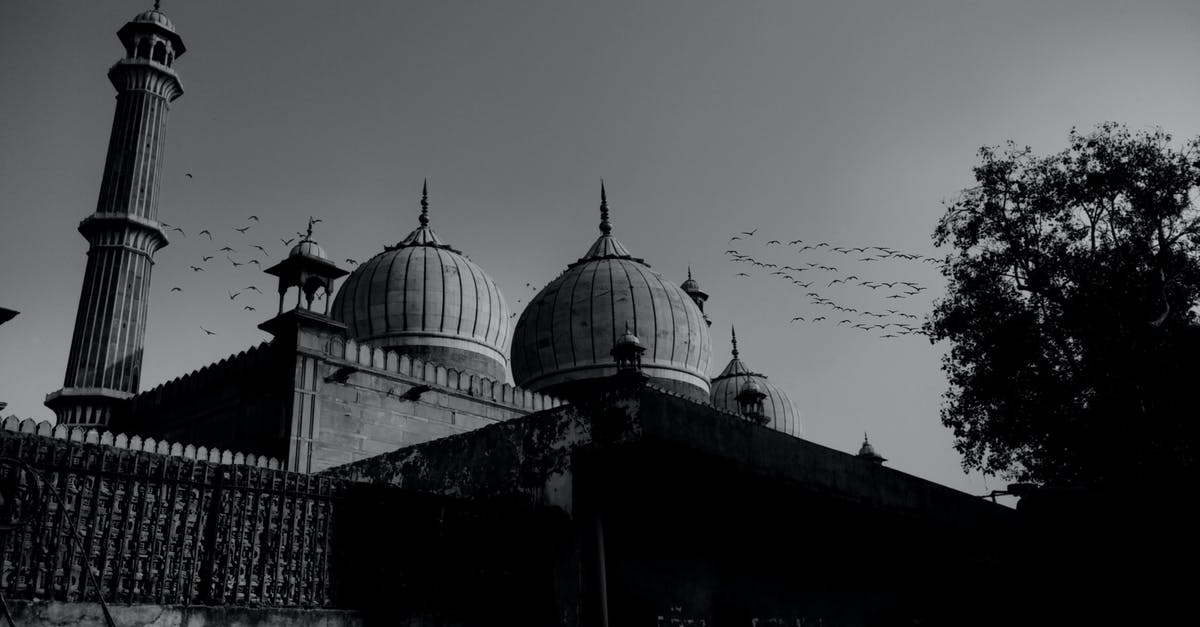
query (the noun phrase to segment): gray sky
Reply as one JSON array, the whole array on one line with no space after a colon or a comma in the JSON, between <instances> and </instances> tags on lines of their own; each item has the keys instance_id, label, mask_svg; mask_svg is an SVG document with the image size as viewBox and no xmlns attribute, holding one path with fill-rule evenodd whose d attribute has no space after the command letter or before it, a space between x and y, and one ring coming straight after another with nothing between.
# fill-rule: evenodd
<instances>
[{"instance_id":1,"label":"gray sky","mask_svg":"<svg viewBox=\"0 0 1200 627\"><path fill-rule=\"evenodd\" d=\"M714 374L727 362L729 323L737 324L743 358L786 389L801 408L808 439L839 449L855 451L865 430L892 467L974 493L985 491L981 477L964 475L937 413L946 384L938 364L944 349L918 337L888 339L822 324L788 323L793 315L821 315L800 290L760 273L748 279L722 254L734 233L760 227L759 236L882 246L935 255L929 236L946 200L970 183L977 147L1012 139L1046 153L1063 147L1068 130L1112 119L1139 129L1156 124L1182 138L1199 134L1200 3L1190 0L727 2L167 2L163 5L190 49L176 65L187 93L170 110L160 218L189 232L156 255L142 387L146 389L267 339L255 326L274 311L273 281L250 266L212 263L205 274L187 270L214 247L194 234L206 228L238 250L242 262L258 243L277 256L309 215L325 218L316 237L335 260L368 258L415 227L421 178L430 178L432 226L495 277L514 312L564 268L597 237L599 178L607 180L616 236L663 275L682 282L688 263L707 292L714 325ZM51 418L41 399L61 385L87 248L75 225L94 210L115 101L104 72L122 53L114 31L151 2L12 1L0 4L0 185L4 221L0 231L0 305L23 312L0 329L0 396L18 416ZM932 288L900 308L923 315L945 284L928 264L847 262L844 257L771 251L775 262L824 261L873 280L916 280ZM835 288L817 290L855 307L895 306L861 291ZM230 302L225 292L251 285L265 290ZM232 231L253 213L262 221L244 236Z\"/></svg>"}]
</instances>

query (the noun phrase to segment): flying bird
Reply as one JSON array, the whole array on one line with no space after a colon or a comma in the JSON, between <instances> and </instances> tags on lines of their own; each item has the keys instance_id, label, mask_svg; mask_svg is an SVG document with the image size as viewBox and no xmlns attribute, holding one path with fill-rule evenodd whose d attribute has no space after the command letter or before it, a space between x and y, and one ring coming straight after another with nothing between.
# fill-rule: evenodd
<instances>
[{"instance_id":1,"label":"flying bird","mask_svg":"<svg viewBox=\"0 0 1200 627\"><path fill-rule=\"evenodd\" d=\"M359 263L355 260L350 258L346 258L346 263L350 264L351 265L356 265ZM529 286L528 282L526 285Z\"/></svg>"},{"instance_id":2,"label":"flying bird","mask_svg":"<svg viewBox=\"0 0 1200 627\"><path fill-rule=\"evenodd\" d=\"M253 264L257 266L261 269L261 263L256 259L252 259L247 262Z\"/></svg>"},{"instance_id":3,"label":"flying bird","mask_svg":"<svg viewBox=\"0 0 1200 627\"><path fill-rule=\"evenodd\" d=\"M257 293L262 293L260 289L253 285L252 285L242 289L253 291Z\"/></svg>"},{"instance_id":4,"label":"flying bird","mask_svg":"<svg viewBox=\"0 0 1200 627\"><path fill-rule=\"evenodd\" d=\"M188 172L190 173L185 173L185 176L190 179L193 178L194 178L192 174L192 173Z\"/></svg>"},{"instance_id":5,"label":"flying bird","mask_svg":"<svg viewBox=\"0 0 1200 627\"><path fill-rule=\"evenodd\" d=\"M205 332L208 335L213 336L211 335L216 335L216 333L207 329L202 326L201 325L201 330Z\"/></svg>"},{"instance_id":6,"label":"flying bird","mask_svg":"<svg viewBox=\"0 0 1200 627\"><path fill-rule=\"evenodd\" d=\"M197 272L204 271L204 268L196 266L192 265L194 266L189 266L192 271Z\"/></svg>"},{"instance_id":7,"label":"flying bird","mask_svg":"<svg viewBox=\"0 0 1200 627\"><path fill-rule=\"evenodd\" d=\"M246 226L248 227L242 227L240 228L236 227L232 230L238 231L240 233L245 234L247 230L248 231L250 227Z\"/></svg>"},{"instance_id":8,"label":"flying bird","mask_svg":"<svg viewBox=\"0 0 1200 627\"><path fill-rule=\"evenodd\" d=\"M257 310L253 307L249 305L247 305L242 308L245 310L251 311L255 311Z\"/></svg>"},{"instance_id":9,"label":"flying bird","mask_svg":"<svg viewBox=\"0 0 1200 627\"><path fill-rule=\"evenodd\" d=\"M207 235L211 242L213 240L212 235L210 231L206 230L201 230L198 235Z\"/></svg>"},{"instance_id":10,"label":"flying bird","mask_svg":"<svg viewBox=\"0 0 1200 627\"><path fill-rule=\"evenodd\" d=\"M286 246L291 244L295 239L296 238L291 238L285 239L281 238L280 241Z\"/></svg>"},{"instance_id":11,"label":"flying bird","mask_svg":"<svg viewBox=\"0 0 1200 627\"><path fill-rule=\"evenodd\" d=\"M752 236L757 232L758 228L755 229L751 231L744 231L740 233L747 236Z\"/></svg>"},{"instance_id":12,"label":"flying bird","mask_svg":"<svg viewBox=\"0 0 1200 627\"><path fill-rule=\"evenodd\" d=\"M740 276L749 277L750 275L746 273L738 273L734 276Z\"/></svg>"},{"instance_id":13,"label":"flying bird","mask_svg":"<svg viewBox=\"0 0 1200 627\"><path fill-rule=\"evenodd\" d=\"M175 286L170 289L170 292L182 292L182 290L180 287L176 286Z\"/></svg>"},{"instance_id":14,"label":"flying bird","mask_svg":"<svg viewBox=\"0 0 1200 627\"><path fill-rule=\"evenodd\" d=\"M771 244L779 245L783 245L781 244L783 243L778 240L770 240L765 244L768 245L773 245Z\"/></svg>"},{"instance_id":15,"label":"flying bird","mask_svg":"<svg viewBox=\"0 0 1200 627\"><path fill-rule=\"evenodd\" d=\"M220 252L231 252L235 253L238 251L230 247L226 246L219 249Z\"/></svg>"},{"instance_id":16,"label":"flying bird","mask_svg":"<svg viewBox=\"0 0 1200 627\"><path fill-rule=\"evenodd\" d=\"M170 227L170 230L178 232L186 238L186 234L181 228L177 227Z\"/></svg>"},{"instance_id":17,"label":"flying bird","mask_svg":"<svg viewBox=\"0 0 1200 627\"><path fill-rule=\"evenodd\" d=\"M213 256L203 256L202 258L202 262L206 262L211 260L215 257Z\"/></svg>"},{"instance_id":18,"label":"flying bird","mask_svg":"<svg viewBox=\"0 0 1200 627\"><path fill-rule=\"evenodd\" d=\"M252 247L257 249L264 253L265 254L267 254L267 251L260 245L253 245Z\"/></svg>"},{"instance_id":19,"label":"flying bird","mask_svg":"<svg viewBox=\"0 0 1200 627\"><path fill-rule=\"evenodd\" d=\"M239 267L247 264L238 262L227 256L227 258L231 263L234 267Z\"/></svg>"},{"instance_id":20,"label":"flying bird","mask_svg":"<svg viewBox=\"0 0 1200 627\"><path fill-rule=\"evenodd\" d=\"M230 300L234 300L241 294L240 290L239 292L234 292L226 290L229 295Z\"/></svg>"},{"instance_id":21,"label":"flying bird","mask_svg":"<svg viewBox=\"0 0 1200 627\"><path fill-rule=\"evenodd\" d=\"M729 242L744 239L738 236L734 236L730 238Z\"/></svg>"},{"instance_id":22,"label":"flying bird","mask_svg":"<svg viewBox=\"0 0 1200 627\"><path fill-rule=\"evenodd\" d=\"M252 215L247 218L249 220L253 220L254 222L258 222L260 221L257 215Z\"/></svg>"},{"instance_id":23,"label":"flying bird","mask_svg":"<svg viewBox=\"0 0 1200 627\"><path fill-rule=\"evenodd\" d=\"M805 317L800 316L796 316L791 319L791 322L794 322L798 320L801 321L806 321Z\"/></svg>"}]
</instances>

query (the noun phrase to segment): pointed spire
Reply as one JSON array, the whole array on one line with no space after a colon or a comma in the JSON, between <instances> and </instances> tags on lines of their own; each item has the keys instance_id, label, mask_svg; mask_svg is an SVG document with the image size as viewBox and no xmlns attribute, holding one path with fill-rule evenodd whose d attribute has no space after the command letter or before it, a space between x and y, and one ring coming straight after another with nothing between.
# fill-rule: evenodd
<instances>
[{"instance_id":1,"label":"pointed spire","mask_svg":"<svg viewBox=\"0 0 1200 627\"><path fill-rule=\"evenodd\" d=\"M428 213L428 207L429 205L428 201L427 178L423 182L422 195L420 203L421 207L421 212L419 217L419 221L422 226L427 226L429 222Z\"/></svg>"},{"instance_id":2,"label":"pointed spire","mask_svg":"<svg viewBox=\"0 0 1200 627\"><path fill-rule=\"evenodd\" d=\"M611 232L611 225L609 219L609 211L607 203L606 191L604 182L602 178L601 185L601 203L600 208L601 214L600 231L605 235L609 235Z\"/></svg>"},{"instance_id":3,"label":"pointed spire","mask_svg":"<svg viewBox=\"0 0 1200 627\"><path fill-rule=\"evenodd\" d=\"M690 264L689 263L687 270L688 280L693 280L691 266L690 268Z\"/></svg>"},{"instance_id":4,"label":"pointed spire","mask_svg":"<svg viewBox=\"0 0 1200 627\"><path fill-rule=\"evenodd\" d=\"M739 357L739 353L737 345L736 330L731 324L731 330L732 356L735 360Z\"/></svg>"}]
</instances>

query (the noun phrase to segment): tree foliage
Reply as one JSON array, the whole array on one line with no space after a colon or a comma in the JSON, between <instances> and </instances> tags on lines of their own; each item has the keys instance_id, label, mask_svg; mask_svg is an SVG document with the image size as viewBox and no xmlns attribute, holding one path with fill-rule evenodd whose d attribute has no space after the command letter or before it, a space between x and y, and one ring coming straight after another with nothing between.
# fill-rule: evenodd
<instances>
[{"instance_id":1,"label":"tree foliage","mask_svg":"<svg viewBox=\"0 0 1200 627\"><path fill-rule=\"evenodd\" d=\"M948 296L938 301L925 329L933 339L951 343L942 365L950 384L942 410L942 422L953 430L964 466L1022 481L1087 486L1114 486L1142 481L1191 480L1196 467L1200 344L1195 307L1200 296L1200 138L1178 146L1161 130L1134 132L1109 122L1084 135L1072 129L1066 150L1043 157L1015 144L980 149L975 185L950 202L933 235L938 246L951 247L942 271L948 280Z\"/></svg>"}]
</instances>

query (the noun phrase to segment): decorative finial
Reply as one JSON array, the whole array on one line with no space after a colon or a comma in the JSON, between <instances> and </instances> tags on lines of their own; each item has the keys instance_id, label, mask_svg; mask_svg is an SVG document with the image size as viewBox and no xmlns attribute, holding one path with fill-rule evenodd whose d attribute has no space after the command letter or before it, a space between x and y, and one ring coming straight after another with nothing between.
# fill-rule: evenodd
<instances>
[{"instance_id":1,"label":"decorative finial","mask_svg":"<svg viewBox=\"0 0 1200 627\"><path fill-rule=\"evenodd\" d=\"M310 216L308 220L306 231L304 237L304 241L312 241L312 236L313 230L315 223L320 222L320 220L317 220Z\"/></svg>"},{"instance_id":2,"label":"decorative finial","mask_svg":"<svg viewBox=\"0 0 1200 627\"><path fill-rule=\"evenodd\" d=\"M605 235L609 235L611 232L611 225L609 219L609 212L607 203L605 185L602 178L601 185L601 207L600 205L601 214L600 231Z\"/></svg>"},{"instance_id":3,"label":"decorative finial","mask_svg":"<svg viewBox=\"0 0 1200 627\"><path fill-rule=\"evenodd\" d=\"M419 221L422 226L427 226L429 222L428 213L428 201L427 178L423 181L422 195L420 203L421 205L421 212L419 217Z\"/></svg>"},{"instance_id":4,"label":"decorative finial","mask_svg":"<svg viewBox=\"0 0 1200 627\"><path fill-rule=\"evenodd\" d=\"M692 280L693 279L692 275L692 271L690 265L689 263L687 271L688 276L688 280Z\"/></svg>"},{"instance_id":5,"label":"decorative finial","mask_svg":"<svg viewBox=\"0 0 1200 627\"><path fill-rule=\"evenodd\" d=\"M160 0L155 0L154 5L154 10L156 11L160 10Z\"/></svg>"},{"instance_id":6,"label":"decorative finial","mask_svg":"<svg viewBox=\"0 0 1200 627\"><path fill-rule=\"evenodd\" d=\"M734 359L738 358L739 354L737 346L736 329L731 324L731 333L732 351L732 355Z\"/></svg>"}]
</instances>

